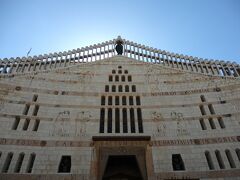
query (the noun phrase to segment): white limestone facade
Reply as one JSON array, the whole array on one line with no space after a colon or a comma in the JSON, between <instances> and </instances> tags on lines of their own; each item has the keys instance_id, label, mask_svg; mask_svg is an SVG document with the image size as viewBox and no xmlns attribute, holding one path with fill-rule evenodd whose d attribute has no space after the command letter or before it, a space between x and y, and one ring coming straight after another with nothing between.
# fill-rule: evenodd
<instances>
[{"instance_id":1,"label":"white limestone facade","mask_svg":"<svg viewBox=\"0 0 240 180\"><path fill-rule=\"evenodd\" d=\"M11 72L1 73L0 79L0 179L8 180L21 179L82 179L86 180L125 179L161 180L166 179L223 179L230 180L240 179L240 80L238 76L238 65L224 65L222 69L227 74L217 74L219 64L213 68L212 74L207 72L213 65L206 65L206 60L201 63L194 63L166 60L158 62L138 59L142 54L128 52L134 56L129 57L126 50L123 55L106 55L96 50L96 55L100 58L88 62L88 54L85 62L66 60L57 62L58 58L50 61L26 61L20 65L9 63L1 68L14 67ZM13 70L24 66L25 70ZM36 66L37 70L26 70Z\"/></svg>"}]
</instances>

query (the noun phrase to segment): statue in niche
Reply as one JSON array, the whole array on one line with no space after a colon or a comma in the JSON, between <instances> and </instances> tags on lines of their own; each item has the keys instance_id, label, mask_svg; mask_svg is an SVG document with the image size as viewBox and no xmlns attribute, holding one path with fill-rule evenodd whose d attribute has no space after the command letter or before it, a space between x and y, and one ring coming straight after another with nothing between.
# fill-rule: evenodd
<instances>
[{"instance_id":1,"label":"statue in niche","mask_svg":"<svg viewBox=\"0 0 240 180\"><path fill-rule=\"evenodd\" d=\"M121 39L119 39L116 41L116 45L117 44L115 48L117 52L118 55L122 55L123 51L123 47L122 43L123 43Z\"/></svg>"},{"instance_id":2,"label":"statue in niche","mask_svg":"<svg viewBox=\"0 0 240 180\"><path fill-rule=\"evenodd\" d=\"M63 112L59 112L56 118L53 123L54 124L52 136L63 136L65 137L70 135L70 122L69 124L70 116L70 111L61 111Z\"/></svg>"}]
</instances>

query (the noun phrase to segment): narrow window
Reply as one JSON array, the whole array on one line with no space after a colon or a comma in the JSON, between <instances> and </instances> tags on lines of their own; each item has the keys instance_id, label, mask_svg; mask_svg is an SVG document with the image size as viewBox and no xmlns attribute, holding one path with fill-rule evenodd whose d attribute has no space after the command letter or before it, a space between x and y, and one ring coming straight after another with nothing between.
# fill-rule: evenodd
<instances>
[{"instance_id":1,"label":"narrow window","mask_svg":"<svg viewBox=\"0 0 240 180\"><path fill-rule=\"evenodd\" d=\"M202 102L206 102L206 100L204 95L201 95L200 97Z\"/></svg>"},{"instance_id":2,"label":"narrow window","mask_svg":"<svg viewBox=\"0 0 240 180\"><path fill-rule=\"evenodd\" d=\"M35 105L33 112L33 116L37 116L39 109L39 105Z\"/></svg>"},{"instance_id":3,"label":"narrow window","mask_svg":"<svg viewBox=\"0 0 240 180\"><path fill-rule=\"evenodd\" d=\"M114 70L112 70L112 74L115 74L117 72Z\"/></svg>"},{"instance_id":4,"label":"narrow window","mask_svg":"<svg viewBox=\"0 0 240 180\"><path fill-rule=\"evenodd\" d=\"M102 108L100 111L100 131L99 129L100 133L104 133L104 125L105 113L105 109Z\"/></svg>"},{"instance_id":5,"label":"narrow window","mask_svg":"<svg viewBox=\"0 0 240 180\"><path fill-rule=\"evenodd\" d=\"M12 130L16 130L18 126L20 121L20 117L18 116L16 116L12 127Z\"/></svg>"},{"instance_id":6,"label":"narrow window","mask_svg":"<svg viewBox=\"0 0 240 180\"><path fill-rule=\"evenodd\" d=\"M115 131L116 133L120 133L120 113L118 108L116 108L115 111L115 124L116 122L115 127Z\"/></svg>"},{"instance_id":7,"label":"narrow window","mask_svg":"<svg viewBox=\"0 0 240 180\"><path fill-rule=\"evenodd\" d=\"M58 173L70 173L71 171L71 156L62 156L60 161L58 169Z\"/></svg>"},{"instance_id":8,"label":"narrow window","mask_svg":"<svg viewBox=\"0 0 240 180\"><path fill-rule=\"evenodd\" d=\"M127 133L128 132L127 121L127 112L126 108L123 108L123 133Z\"/></svg>"},{"instance_id":9,"label":"narrow window","mask_svg":"<svg viewBox=\"0 0 240 180\"><path fill-rule=\"evenodd\" d=\"M31 173L32 172L33 164L34 166L35 157L36 157L35 153L34 153L30 154L30 155L27 167L26 172L27 173Z\"/></svg>"},{"instance_id":10,"label":"narrow window","mask_svg":"<svg viewBox=\"0 0 240 180\"><path fill-rule=\"evenodd\" d=\"M39 95L35 94L34 93L32 101L35 102L37 101L38 97L38 96Z\"/></svg>"},{"instance_id":11,"label":"narrow window","mask_svg":"<svg viewBox=\"0 0 240 180\"><path fill-rule=\"evenodd\" d=\"M23 111L23 115L27 115L29 110L30 106L29 104L26 104L24 110Z\"/></svg>"},{"instance_id":12,"label":"narrow window","mask_svg":"<svg viewBox=\"0 0 240 180\"><path fill-rule=\"evenodd\" d=\"M173 169L174 171L178 171L185 170L184 162L183 161L180 154L172 154L172 163Z\"/></svg>"},{"instance_id":13,"label":"narrow window","mask_svg":"<svg viewBox=\"0 0 240 180\"><path fill-rule=\"evenodd\" d=\"M118 74L122 74L122 70L118 70Z\"/></svg>"},{"instance_id":14,"label":"narrow window","mask_svg":"<svg viewBox=\"0 0 240 180\"><path fill-rule=\"evenodd\" d=\"M225 165L224 164L221 156L220 151L216 150L215 153L217 159L220 169L225 169Z\"/></svg>"},{"instance_id":15,"label":"narrow window","mask_svg":"<svg viewBox=\"0 0 240 180\"><path fill-rule=\"evenodd\" d=\"M118 82L119 80L119 76L117 74L115 77L115 81Z\"/></svg>"},{"instance_id":16,"label":"narrow window","mask_svg":"<svg viewBox=\"0 0 240 180\"><path fill-rule=\"evenodd\" d=\"M140 108L138 108L137 111L138 125L139 129L139 133L143 133L143 129L142 118L142 113Z\"/></svg>"},{"instance_id":17,"label":"narrow window","mask_svg":"<svg viewBox=\"0 0 240 180\"><path fill-rule=\"evenodd\" d=\"M141 105L140 98L138 95L136 98L136 103L137 105Z\"/></svg>"},{"instance_id":18,"label":"narrow window","mask_svg":"<svg viewBox=\"0 0 240 180\"><path fill-rule=\"evenodd\" d=\"M209 169L212 170L214 169L214 165L210 154L209 151L205 151L205 155L208 165Z\"/></svg>"},{"instance_id":19,"label":"narrow window","mask_svg":"<svg viewBox=\"0 0 240 180\"><path fill-rule=\"evenodd\" d=\"M125 76L123 74L121 77L121 81L124 82L125 82Z\"/></svg>"},{"instance_id":20,"label":"narrow window","mask_svg":"<svg viewBox=\"0 0 240 180\"><path fill-rule=\"evenodd\" d=\"M123 96L122 99L122 105L126 105L127 104L126 101L126 96Z\"/></svg>"},{"instance_id":21,"label":"narrow window","mask_svg":"<svg viewBox=\"0 0 240 180\"><path fill-rule=\"evenodd\" d=\"M225 125L223 120L222 117L218 117L217 119L218 119L219 124L222 129L225 128Z\"/></svg>"},{"instance_id":22,"label":"narrow window","mask_svg":"<svg viewBox=\"0 0 240 180\"><path fill-rule=\"evenodd\" d=\"M204 120L204 119L201 118L199 121L200 121L200 123L202 130L206 130L206 126Z\"/></svg>"},{"instance_id":23,"label":"narrow window","mask_svg":"<svg viewBox=\"0 0 240 180\"><path fill-rule=\"evenodd\" d=\"M136 92L136 86L134 85L132 85L132 92Z\"/></svg>"},{"instance_id":24,"label":"narrow window","mask_svg":"<svg viewBox=\"0 0 240 180\"><path fill-rule=\"evenodd\" d=\"M9 153L8 154L5 161L2 169L2 173L7 173L12 159L13 155L13 153L11 152Z\"/></svg>"},{"instance_id":25,"label":"narrow window","mask_svg":"<svg viewBox=\"0 0 240 180\"><path fill-rule=\"evenodd\" d=\"M115 105L119 105L119 96L116 96L115 99Z\"/></svg>"},{"instance_id":26,"label":"narrow window","mask_svg":"<svg viewBox=\"0 0 240 180\"><path fill-rule=\"evenodd\" d=\"M118 69L121 69L122 67L123 66L118 66Z\"/></svg>"},{"instance_id":27,"label":"narrow window","mask_svg":"<svg viewBox=\"0 0 240 180\"><path fill-rule=\"evenodd\" d=\"M112 133L112 109L108 109L108 127L107 131L108 133Z\"/></svg>"},{"instance_id":28,"label":"narrow window","mask_svg":"<svg viewBox=\"0 0 240 180\"><path fill-rule=\"evenodd\" d=\"M129 86L127 84L125 87L125 92L129 92Z\"/></svg>"},{"instance_id":29,"label":"narrow window","mask_svg":"<svg viewBox=\"0 0 240 180\"><path fill-rule=\"evenodd\" d=\"M116 92L116 86L114 84L112 87L112 92Z\"/></svg>"},{"instance_id":30,"label":"narrow window","mask_svg":"<svg viewBox=\"0 0 240 180\"><path fill-rule=\"evenodd\" d=\"M132 78L129 74L128 78L128 82L131 82L132 80Z\"/></svg>"},{"instance_id":31,"label":"narrow window","mask_svg":"<svg viewBox=\"0 0 240 180\"><path fill-rule=\"evenodd\" d=\"M134 105L133 101L133 97L131 95L129 98L129 105Z\"/></svg>"},{"instance_id":32,"label":"narrow window","mask_svg":"<svg viewBox=\"0 0 240 180\"><path fill-rule=\"evenodd\" d=\"M128 74L128 70L125 70L124 73L127 74Z\"/></svg>"},{"instance_id":33,"label":"narrow window","mask_svg":"<svg viewBox=\"0 0 240 180\"><path fill-rule=\"evenodd\" d=\"M229 164L231 168L236 168L236 166L231 154L231 153L228 149L224 151L226 152L225 153L227 157Z\"/></svg>"},{"instance_id":34,"label":"narrow window","mask_svg":"<svg viewBox=\"0 0 240 180\"><path fill-rule=\"evenodd\" d=\"M107 84L105 87L105 92L109 92L109 86Z\"/></svg>"},{"instance_id":35,"label":"narrow window","mask_svg":"<svg viewBox=\"0 0 240 180\"><path fill-rule=\"evenodd\" d=\"M38 119L36 119L34 123L33 130L33 131L37 131L40 123L40 120Z\"/></svg>"},{"instance_id":36,"label":"narrow window","mask_svg":"<svg viewBox=\"0 0 240 180\"><path fill-rule=\"evenodd\" d=\"M30 119L28 118L26 118L23 126L23 130L27 130L30 122Z\"/></svg>"},{"instance_id":37,"label":"narrow window","mask_svg":"<svg viewBox=\"0 0 240 180\"><path fill-rule=\"evenodd\" d=\"M1 150L0 153L0 159L2 155L2 154Z\"/></svg>"},{"instance_id":38,"label":"narrow window","mask_svg":"<svg viewBox=\"0 0 240 180\"><path fill-rule=\"evenodd\" d=\"M130 110L130 117L131 129L131 133L135 133L135 123L134 110L132 107Z\"/></svg>"},{"instance_id":39,"label":"narrow window","mask_svg":"<svg viewBox=\"0 0 240 180\"><path fill-rule=\"evenodd\" d=\"M203 105L200 105L199 107L202 115L206 115L206 112Z\"/></svg>"},{"instance_id":40,"label":"narrow window","mask_svg":"<svg viewBox=\"0 0 240 180\"><path fill-rule=\"evenodd\" d=\"M109 77L109 81L112 82L113 80L113 76L110 75Z\"/></svg>"},{"instance_id":41,"label":"narrow window","mask_svg":"<svg viewBox=\"0 0 240 180\"><path fill-rule=\"evenodd\" d=\"M237 148L235 151L239 161L240 161L240 149Z\"/></svg>"},{"instance_id":42,"label":"narrow window","mask_svg":"<svg viewBox=\"0 0 240 180\"><path fill-rule=\"evenodd\" d=\"M112 105L112 96L109 96L108 99L108 105Z\"/></svg>"},{"instance_id":43,"label":"narrow window","mask_svg":"<svg viewBox=\"0 0 240 180\"><path fill-rule=\"evenodd\" d=\"M14 171L15 173L19 173L20 172L24 157L24 153L20 153L18 158L16 164Z\"/></svg>"},{"instance_id":44,"label":"narrow window","mask_svg":"<svg viewBox=\"0 0 240 180\"><path fill-rule=\"evenodd\" d=\"M105 105L105 96L102 96L101 99L101 105Z\"/></svg>"},{"instance_id":45,"label":"narrow window","mask_svg":"<svg viewBox=\"0 0 240 180\"><path fill-rule=\"evenodd\" d=\"M208 107L211 114L215 114L214 108L213 108L212 104L209 104Z\"/></svg>"},{"instance_id":46,"label":"narrow window","mask_svg":"<svg viewBox=\"0 0 240 180\"><path fill-rule=\"evenodd\" d=\"M119 85L118 90L119 88L119 92L122 92L122 85Z\"/></svg>"},{"instance_id":47,"label":"narrow window","mask_svg":"<svg viewBox=\"0 0 240 180\"><path fill-rule=\"evenodd\" d=\"M216 127L213 119L211 118L207 119L209 120L209 123L212 129L216 129Z\"/></svg>"}]
</instances>

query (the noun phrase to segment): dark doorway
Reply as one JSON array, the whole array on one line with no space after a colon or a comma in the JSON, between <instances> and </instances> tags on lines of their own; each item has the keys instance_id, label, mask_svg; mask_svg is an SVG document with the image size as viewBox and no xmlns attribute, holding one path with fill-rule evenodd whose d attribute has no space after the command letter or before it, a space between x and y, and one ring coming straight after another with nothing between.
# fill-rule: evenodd
<instances>
[{"instance_id":1,"label":"dark doorway","mask_svg":"<svg viewBox=\"0 0 240 180\"><path fill-rule=\"evenodd\" d=\"M135 155L119 155L115 156L109 156L108 159L104 174L102 180L143 180L140 170L138 165L137 160Z\"/></svg>"}]
</instances>

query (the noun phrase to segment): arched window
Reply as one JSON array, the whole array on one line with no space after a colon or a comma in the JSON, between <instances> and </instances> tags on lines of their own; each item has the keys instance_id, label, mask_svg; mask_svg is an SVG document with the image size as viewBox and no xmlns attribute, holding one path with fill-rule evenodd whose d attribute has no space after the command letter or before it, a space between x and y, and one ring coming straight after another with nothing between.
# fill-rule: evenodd
<instances>
[{"instance_id":1,"label":"arched window","mask_svg":"<svg viewBox=\"0 0 240 180\"><path fill-rule=\"evenodd\" d=\"M214 108L213 108L212 104L209 104L208 107L211 114L215 114Z\"/></svg>"},{"instance_id":2,"label":"arched window","mask_svg":"<svg viewBox=\"0 0 240 180\"><path fill-rule=\"evenodd\" d=\"M6 158L2 169L2 173L7 173L12 159L13 155L13 153L11 152L9 152Z\"/></svg>"},{"instance_id":3,"label":"arched window","mask_svg":"<svg viewBox=\"0 0 240 180\"><path fill-rule=\"evenodd\" d=\"M134 85L132 85L132 92L136 92L136 86Z\"/></svg>"},{"instance_id":4,"label":"arched window","mask_svg":"<svg viewBox=\"0 0 240 180\"><path fill-rule=\"evenodd\" d=\"M125 76L123 74L121 77L121 81L124 82L125 82Z\"/></svg>"},{"instance_id":5,"label":"arched window","mask_svg":"<svg viewBox=\"0 0 240 180\"><path fill-rule=\"evenodd\" d=\"M105 92L109 92L109 86L107 84L105 87Z\"/></svg>"},{"instance_id":6,"label":"arched window","mask_svg":"<svg viewBox=\"0 0 240 180\"><path fill-rule=\"evenodd\" d=\"M36 119L34 123L33 130L33 131L37 131L40 123L40 120L38 119Z\"/></svg>"},{"instance_id":7,"label":"arched window","mask_svg":"<svg viewBox=\"0 0 240 180\"><path fill-rule=\"evenodd\" d=\"M217 159L220 169L225 169L225 166L221 156L221 154L219 150L216 150L215 153Z\"/></svg>"},{"instance_id":8,"label":"arched window","mask_svg":"<svg viewBox=\"0 0 240 180\"><path fill-rule=\"evenodd\" d=\"M128 132L127 121L127 109L125 108L124 107L122 112L124 113L122 113L123 117L123 133L127 133Z\"/></svg>"},{"instance_id":9,"label":"arched window","mask_svg":"<svg viewBox=\"0 0 240 180\"><path fill-rule=\"evenodd\" d=\"M23 126L23 130L27 130L30 122L30 119L28 118L26 118Z\"/></svg>"},{"instance_id":10,"label":"arched window","mask_svg":"<svg viewBox=\"0 0 240 180\"><path fill-rule=\"evenodd\" d=\"M240 161L240 149L236 148L238 149L235 149L235 151L239 161Z\"/></svg>"},{"instance_id":11,"label":"arched window","mask_svg":"<svg viewBox=\"0 0 240 180\"><path fill-rule=\"evenodd\" d=\"M122 105L127 105L126 100L126 96L123 96L122 99Z\"/></svg>"},{"instance_id":12,"label":"arched window","mask_svg":"<svg viewBox=\"0 0 240 180\"><path fill-rule=\"evenodd\" d=\"M137 105L141 105L140 98L138 95L136 98L136 103Z\"/></svg>"},{"instance_id":13,"label":"arched window","mask_svg":"<svg viewBox=\"0 0 240 180\"><path fill-rule=\"evenodd\" d=\"M130 121L131 129L131 133L135 133L135 123L134 110L133 108L130 108Z\"/></svg>"},{"instance_id":14,"label":"arched window","mask_svg":"<svg viewBox=\"0 0 240 180\"><path fill-rule=\"evenodd\" d=\"M115 74L116 72L116 70L112 70L112 74Z\"/></svg>"},{"instance_id":15,"label":"arched window","mask_svg":"<svg viewBox=\"0 0 240 180\"><path fill-rule=\"evenodd\" d=\"M122 85L119 85L118 90L119 88L119 92L122 92Z\"/></svg>"},{"instance_id":16,"label":"arched window","mask_svg":"<svg viewBox=\"0 0 240 180\"><path fill-rule=\"evenodd\" d=\"M32 153L29 158L28 165L27 166L26 173L31 173L32 171L32 170L36 156L36 154L34 153Z\"/></svg>"},{"instance_id":17,"label":"arched window","mask_svg":"<svg viewBox=\"0 0 240 180\"><path fill-rule=\"evenodd\" d=\"M139 129L139 133L143 133L143 129L142 118L142 113L140 108L138 108L137 111L138 125Z\"/></svg>"},{"instance_id":18,"label":"arched window","mask_svg":"<svg viewBox=\"0 0 240 180\"><path fill-rule=\"evenodd\" d=\"M214 169L214 165L210 154L209 151L205 151L205 155L208 165L209 169L212 170Z\"/></svg>"},{"instance_id":19,"label":"arched window","mask_svg":"<svg viewBox=\"0 0 240 180\"><path fill-rule=\"evenodd\" d=\"M120 112L118 108L116 108L115 111L115 131L116 133L120 133Z\"/></svg>"},{"instance_id":20,"label":"arched window","mask_svg":"<svg viewBox=\"0 0 240 180\"><path fill-rule=\"evenodd\" d=\"M18 116L16 116L12 127L12 130L16 130L18 126L20 121L20 117Z\"/></svg>"},{"instance_id":21,"label":"arched window","mask_svg":"<svg viewBox=\"0 0 240 180\"><path fill-rule=\"evenodd\" d=\"M112 92L116 92L116 86L114 84L112 87Z\"/></svg>"},{"instance_id":22,"label":"arched window","mask_svg":"<svg viewBox=\"0 0 240 180\"><path fill-rule=\"evenodd\" d=\"M99 131L100 133L104 133L104 124L105 114L105 110L103 107L100 111L100 127Z\"/></svg>"},{"instance_id":23,"label":"arched window","mask_svg":"<svg viewBox=\"0 0 240 180\"><path fill-rule=\"evenodd\" d=\"M118 66L118 69L121 69L122 67L123 66Z\"/></svg>"},{"instance_id":24,"label":"arched window","mask_svg":"<svg viewBox=\"0 0 240 180\"><path fill-rule=\"evenodd\" d=\"M113 76L111 74L109 77L109 81L112 82L113 80Z\"/></svg>"},{"instance_id":25,"label":"arched window","mask_svg":"<svg viewBox=\"0 0 240 180\"><path fill-rule=\"evenodd\" d=\"M128 82L131 82L132 80L132 78L129 74L128 78Z\"/></svg>"},{"instance_id":26,"label":"arched window","mask_svg":"<svg viewBox=\"0 0 240 180\"><path fill-rule=\"evenodd\" d=\"M39 109L39 105L35 105L33 111L33 116L37 116Z\"/></svg>"},{"instance_id":27,"label":"arched window","mask_svg":"<svg viewBox=\"0 0 240 180\"><path fill-rule=\"evenodd\" d=\"M119 76L117 74L115 77L115 81L118 82L119 80Z\"/></svg>"},{"instance_id":28,"label":"arched window","mask_svg":"<svg viewBox=\"0 0 240 180\"><path fill-rule=\"evenodd\" d=\"M206 112L203 105L200 105L199 107L202 115L206 115Z\"/></svg>"},{"instance_id":29,"label":"arched window","mask_svg":"<svg viewBox=\"0 0 240 180\"><path fill-rule=\"evenodd\" d=\"M30 104L26 104L24 110L23 111L23 115L27 115L30 107Z\"/></svg>"},{"instance_id":30,"label":"arched window","mask_svg":"<svg viewBox=\"0 0 240 180\"><path fill-rule=\"evenodd\" d=\"M217 119L218 119L219 124L221 128L225 128L225 125L223 120L222 117L218 117Z\"/></svg>"},{"instance_id":31,"label":"arched window","mask_svg":"<svg viewBox=\"0 0 240 180\"><path fill-rule=\"evenodd\" d=\"M129 99L129 105L134 105L133 100L133 96L130 96Z\"/></svg>"},{"instance_id":32,"label":"arched window","mask_svg":"<svg viewBox=\"0 0 240 180\"><path fill-rule=\"evenodd\" d=\"M128 70L125 70L124 73L127 74L128 74Z\"/></svg>"},{"instance_id":33,"label":"arched window","mask_svg":"<svg viewBox=\"0 0 240 180\"><path fill-rule=\"evenodd\" d=\"M105 96L102 96L101 99L101 105L105 105Z\"/></svg>"},{"instance_id":34,"label":"arched window","mask_svg":"<svg viewBox=\"0 0 240 180\"><path fill-rule=\"evenodd\" d=\"M119 96L116 96L115 99L115 105L119 105Z\"/></svg>"},{"instance_id":35,"label":"arched window","mask_svg":"<svg viewBox=\"0 0 240 180\"><path fill-rule=\"evenodd\" d=\"M112 110L110 107L108 110L108 124L107 131L108 133L112 133Z\"/></svg>"},{"instance_id":36,"label":"arched window","mask_svg":"<svg viewBox=\"0 0 240 180\"><path fill-rule=\"evenodd\" d=\"M206 102L206 100L204 95L201 95L200 97L202 102Z\"/></svg>"},{"instance_id":37,"label":"arched window","mask_svg":"<svg viewBox=\"0 0 240 180\"><path fill-rule=\"evenodd\" d=\"M109 96L108 99L108 105L112 105L112 96Z\"/></svg>"},{"instance_id":38,"label":"arched window","mask_svg":"<svg viewBox=\"0 0 240 180\"><path fill-rule=\"evenodd\" d=\"M216 129L216 127L213 119L211 118L207 119L209 120L209 123L212 129Z\"/></svg>"},{"instance_id":39,"label":"arched window","mask_svg":"<svg viewBox=\"0 0 240 180\"><path fill-rule=\"evenodd\" d=\"M19 173L20 172L24 157L24 153L20 153L16 163L14 171L15 173Z\"/></svg>"},{"instance_id":40,"label":"arched window","mask_svg":"<svg viewBox=\"0 0 240 180\"><path fill-rule=\"evenodd\" d=\"M127 85L125 85L125 92L129 92L129 86Z\"/></svg>"},{"instance_id":41,"label":"arched window","mask_svg":"<svg viewBox=\"0 0 240 180\"><path fill-rule=\"evenodd\" d=\"M231 168L236 168L236 166L231 154L230 150L226 149L228 150L225 150L225 153L227 157L229 164Z\"/></svg>"},{"instance_id":42,"label":"arched window","mask_svg":"<svg viewBox=\"0 0 240 180\"><path fill-rule=\"evenodd\" d=\"M35 102L37 101L38 97L38 96L39 95L35 94L34 93L32 101Z\"/></svg>"},{"instance_id":43,"label":"arched window","mask_svg":"<svg viewBox=\"0 0 240 180\"><path fill-rule=\"evenodd\" d=\"M118 70L118 74L122 74L122 70Z\"/></svg>"},{"instance_id":44,"label":"arched window","mask_svg":"<svg viewBox=\"0 0 240 180\"><path fill-rule=\"evenodd\" d=\"M199 119L199 120L202 130L206 130L207 128L206 127L206 123L205 125L204 119L200 118L202 119Z\"/></svg>"}]
</instances>

